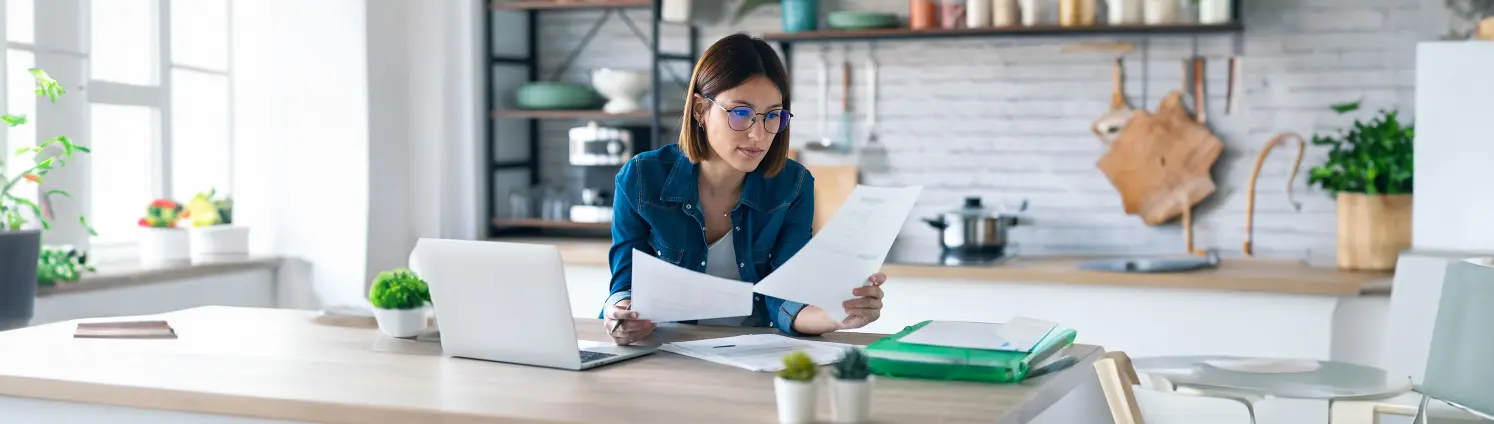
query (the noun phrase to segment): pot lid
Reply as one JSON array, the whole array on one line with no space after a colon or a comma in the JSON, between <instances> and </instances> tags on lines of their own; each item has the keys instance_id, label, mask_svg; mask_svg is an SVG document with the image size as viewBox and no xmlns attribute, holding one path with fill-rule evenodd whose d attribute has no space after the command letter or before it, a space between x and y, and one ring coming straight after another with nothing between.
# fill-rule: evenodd
<instances>
[{"instance_id":1,"label":"pot lid","mask_svg":"<svg viewBox=\"0 0 1494 424\"><path fill-rule=\"evenodd\" d=\"M1002 208L992 208L984 205L981 197L975 196L965 197L962 207L944 213L948 215L955 215L964 218L977 217L996 217L1008 215ZM1026 200L1024 199L1019 207L1018 212L1026 209Z\"/></svg>"}]
</instances>

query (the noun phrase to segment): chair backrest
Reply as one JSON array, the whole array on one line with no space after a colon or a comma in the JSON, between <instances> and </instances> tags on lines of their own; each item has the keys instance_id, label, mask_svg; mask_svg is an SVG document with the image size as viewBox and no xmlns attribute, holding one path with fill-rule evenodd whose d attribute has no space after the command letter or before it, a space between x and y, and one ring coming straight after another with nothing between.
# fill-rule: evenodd
<instances>
[{"instance_id":1,"label":"chair backrest","mask_svg":"<svg viewBox=\"0 0 1494 424\"><path fill-rule=\"evenodd\" d=\"M1489 396L1489 382L1494 380L1494 324L1494 270L1494 264L1487 257L1474 260L1453 261L1449 264L1442 286L1442 300L1438 306L1423 380L1420 384L1419 392L1438 399L1454 402L1486 414L1494 414L1494 397Z\"/></svg>"},{"instance_id":2,"label":"chair backrest","mask_svg":"<svg viewBox=\"0 0 1494 424\"><path fill-rule=\"evenodd\" d=\"M1253 415L1248 403L1238 399L1192 395L1168 391L1146 389L1138 386L1138 379L1129 357L1124 352L1115 351L1106 353L1093 363L1115 424L1186 424L1200 423L1223 424L1253 424Z\"/></svg>"}]
</instances>

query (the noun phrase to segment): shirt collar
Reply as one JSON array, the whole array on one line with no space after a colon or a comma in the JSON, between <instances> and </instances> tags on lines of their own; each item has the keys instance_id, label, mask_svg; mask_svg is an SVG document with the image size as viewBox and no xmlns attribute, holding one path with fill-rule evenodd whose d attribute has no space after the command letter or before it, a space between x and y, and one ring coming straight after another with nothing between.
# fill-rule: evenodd
<instances>
[{"instance_id":1,"label":"shirt collar","mask_svg":"<svg viewBox=\"0 0 1494 424\"><path fill-rule=\"evenodd\" d=\"M698 184L696 165L683 155L676 159L670 172L660 196L661 201L693 204L697 204L699 199ZM760 195L763 182L762 170L758 169L747 174L744 179L742 192L739 203L760 211L760 206L756 200Z\"/></svg>"}]
</instances>

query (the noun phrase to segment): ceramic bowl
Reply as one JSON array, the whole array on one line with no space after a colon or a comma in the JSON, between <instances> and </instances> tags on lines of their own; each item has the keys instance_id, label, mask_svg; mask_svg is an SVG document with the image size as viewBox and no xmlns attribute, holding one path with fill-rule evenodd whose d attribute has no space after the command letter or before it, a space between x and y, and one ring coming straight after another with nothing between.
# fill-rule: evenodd
<instances>
[{"instance_id":1,"label":"ceramic bowl","mask_svg":"<svg viewBox=\"0 0 1494 424\"><path fill-rule=\"evenodd\" d=\"M616 114L640 111L644 109L642 101L643 94L649 89L650 81L647 73L606 68L594 70L592 76L593 87L600 93L609 100L603 107L604 112Z\"/></svg>"},{"instance_id":2,"label":"ceramic bowl","mask_svg":"<svg viewBox=\"0 0 1494 424\"><path fill-rule=\"evenodd\" d=\"M515 94L515 100L518 107L525 109L588 109L596 107L598 100L597 94L583 84L556 82L530 82L520 87Z\"/></svg>"}]
</instances>

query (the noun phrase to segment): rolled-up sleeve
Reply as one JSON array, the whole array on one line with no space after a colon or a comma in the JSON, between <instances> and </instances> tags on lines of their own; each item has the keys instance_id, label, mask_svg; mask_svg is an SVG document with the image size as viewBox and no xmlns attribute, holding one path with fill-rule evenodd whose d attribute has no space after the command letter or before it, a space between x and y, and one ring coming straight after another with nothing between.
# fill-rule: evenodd
<instances>
[{"instance_id":1,"label":"rolled-up sleeve","mask_svg":"<svg viewBox=\"0 0 1494 424\"><path fill-rule=\"evenodd\" d=\"M794 167L799 170L800 176L796 188L796 196L788 207L785 221L771 255L770 263L774 270L804 247L812 236L812 227L814 207L814 179L808 170L801 167ZM801 303L765 295L764 302L769 311L772 325L784 333L793 336L802 336L807 335L793 330L793 323L797 316L806 305Z\"/></svg>"},{"instance_id":2,"label":"rolled-up sleeve","mask_svg":"<svg viewBox=\"0 0 1494 424\"><path fill-rule=\"evenodd\" d=\"M638 183L635 173L636 160L632 160L623 166L616 177L615 184L611 231L612 243L609 250L609 261L611 273L609 295L599 314L599 318L605 317L606 308L623 300L631 298L632 254L635 248L646 253L653 254L652 248L646 241L651 229L637 212L636 196Z\"/></svg>"}]
</instances>

